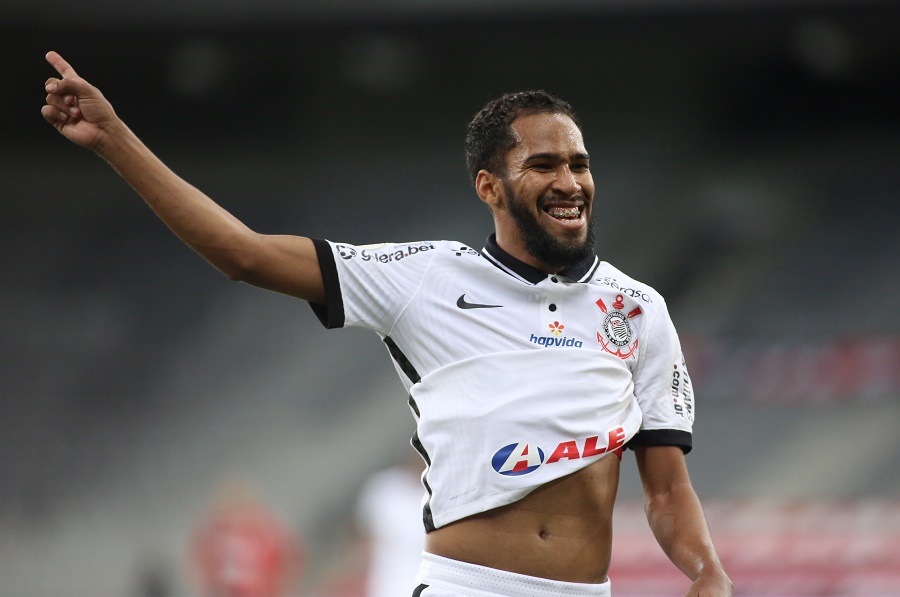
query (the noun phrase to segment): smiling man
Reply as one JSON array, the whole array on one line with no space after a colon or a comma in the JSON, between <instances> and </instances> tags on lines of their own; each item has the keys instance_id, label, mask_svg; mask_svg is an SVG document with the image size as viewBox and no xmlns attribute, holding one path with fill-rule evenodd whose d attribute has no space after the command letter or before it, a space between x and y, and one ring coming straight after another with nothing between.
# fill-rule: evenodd
<instances>
[{"instance_id":1,"label":"smiling man","mask_svg":"<svg viewBox=\"0 0 900 597\"><path fill-rule=\"evenodd\" d=\"M504 96L486 107L472 123L468 140L470 170L479 167L472 175L478 196L489 205L494 215L497 242L522 261L542 270L554 271L587 258L593 251L593 223L590 217L594 188L589 166L589 156L584 148L582 136L570 107L555 98L533 94ZM488 169L487 159L477 153L482 144L473 139L478 133L496 136L504 142L490 148L507 157L495 170ZM503 118L495 132L481 123L492 121L502 114ZM518 102L524 106L517 111L513 108ZM512 122L505 122L508 116L516 117ZM544 111L531 112L540 106Z\"/></svg>"},{"instance_id":2,"label":"smiling man","mask_svg":"<svg viewBox=\"0 0 900 597\"><path fill-rule=\"evenodd\" d=\"M487 104L470 123L466 139L467 162L477 195L491 209L496 229L480 252L451 240L360 246L304 237L257 234L173 172L128 129L101 94L54 51L46 57L61 76L47 79L44 118L70 141L93 150L112 165L175 234L228 277L305 299L326 328L361 326L375 331L383 339L404 385L417 428L411 443L424 460L422 513L426 544L418 576L410 580L409 594L418 597L610 595L612 516L623 448L633 448L643 484L648 521L665 553L693 581L688 595L730 596L732 586L716 555L700 504L688 478L684 455L691 449L694 397L678 339L662 296L594 255L592 217L594 185L580 127L569 104L542 91L507 94Z\"/></svg>"}]
</instances>

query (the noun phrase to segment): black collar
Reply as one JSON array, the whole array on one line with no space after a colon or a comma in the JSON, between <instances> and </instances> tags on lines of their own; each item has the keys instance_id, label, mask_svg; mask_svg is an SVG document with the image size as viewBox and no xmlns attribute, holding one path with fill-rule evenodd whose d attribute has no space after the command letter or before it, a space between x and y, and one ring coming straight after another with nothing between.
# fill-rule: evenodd
<instances>
[{"instance_id":1,"label":"black collar","mask_svg":"<svg viewBox=\"0 0 900 597\"><path fill-rule=\"evenodd\" d=\"M496 237L493 232L487 238L482 255L501 269L511 274L519 277L532 284L536 284L546 279L548 274L514 257L502 249L496 242ZM561 270L556 273L578 282L587 282L599 264L599 259L594 253L580 262Z\"/></svg>"}]
</instances>

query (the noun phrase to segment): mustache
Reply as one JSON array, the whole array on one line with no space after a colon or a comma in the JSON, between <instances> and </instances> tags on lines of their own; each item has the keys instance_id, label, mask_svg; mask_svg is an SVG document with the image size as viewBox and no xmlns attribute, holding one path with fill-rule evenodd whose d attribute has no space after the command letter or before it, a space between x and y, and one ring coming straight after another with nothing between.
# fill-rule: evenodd
<instances>
[{"instance_id":1,"label":"mustache","mask_svg":"<svg viewBox=\"0 0 900 597\"><path fill-rule=\"evenodd\" d=\"M584 205L589 204L586 195L582 192L578 192L570 195L553 192L541 196L537 202L538 207L542 208L547 206L549 204L554 204L564 202L571 202L573 201L580 202Z\"/></svg>"}]
</instances>

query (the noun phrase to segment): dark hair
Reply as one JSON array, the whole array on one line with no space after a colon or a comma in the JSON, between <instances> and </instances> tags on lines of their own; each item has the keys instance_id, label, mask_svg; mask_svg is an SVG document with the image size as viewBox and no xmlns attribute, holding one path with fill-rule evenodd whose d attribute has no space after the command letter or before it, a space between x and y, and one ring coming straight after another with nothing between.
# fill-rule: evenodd
<instances>
[{"instance_id":1,"label":"dark hair","mask_svg":"<svg viewBox=\"0 0 900 597\"><path fill-rule=\"evenodd\" d=\"M473 184L479 171L485 169L501 177L506 175L506 154L516 146L516 139L511 129L512 122L519 116L545 112L565 115L571 118L580 129L580 125L570 104L542 90L507 93L485 105L475 116L468 126L465 141L467 166Z\"/></svg>"}]
</instances>

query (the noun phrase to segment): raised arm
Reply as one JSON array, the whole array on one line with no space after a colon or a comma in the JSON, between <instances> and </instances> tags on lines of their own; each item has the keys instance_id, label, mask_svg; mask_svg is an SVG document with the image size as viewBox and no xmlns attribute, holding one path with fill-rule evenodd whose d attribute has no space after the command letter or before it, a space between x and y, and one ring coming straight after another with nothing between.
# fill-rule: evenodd
<instances>
[{"instance_id":1,"label":"raised arm","mask_svg":"<svg viewBox=\"0 0 900 597\"><path fill-rule=\"evenodd\" d=\"M65 137L77 145L90 149L106 160L112 167L144 200L166 225L183 241L229 278L319 303L324 301L323 283L312 241L306 237L260 234L253 231L199 190L178 176L150 151L116 114L112 106L97 88L84 79L57 52L49 52L45 57L60 75L46 80L46 104L41 110L43 117Z\"/></svg>"},{"instance_id":2,"label":"raised arm","mask_svg":"<svg viewBox=\"0 0 900 597\"><path fill-rule=\"evenodd\" d=\"M651 528L658 542L672 562L693 581L687 597L732 597L732 584L717 556L699 500L690 482L682 449L675 446L636 446L635 452L643 487L645 511Z\"/></svg>"}]
</instances>

